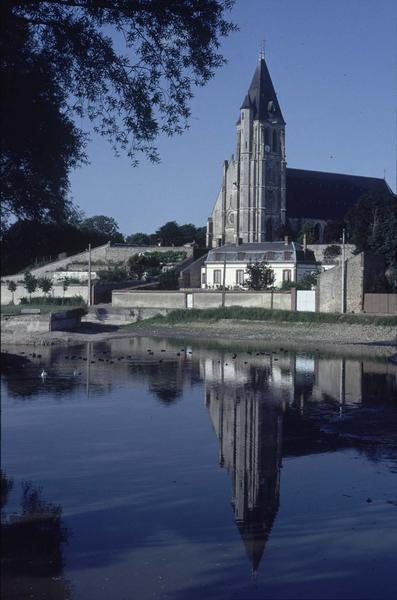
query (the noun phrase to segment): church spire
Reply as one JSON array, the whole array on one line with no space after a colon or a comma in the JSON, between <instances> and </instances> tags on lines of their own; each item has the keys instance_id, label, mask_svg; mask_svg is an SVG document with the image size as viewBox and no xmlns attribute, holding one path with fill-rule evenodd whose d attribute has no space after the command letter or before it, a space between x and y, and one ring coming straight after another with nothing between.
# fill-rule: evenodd
<instances>
[{"instance_id":1,"label":"church spire","mask_svg":"<svg viewBox=\"0 0 397 600\"><path fill-rule=\"evenodd\" d=\"M270 75L264 57L264 50L261 50L258 63L247 94L240 108L251 108L253 111L253 119L263 121L269 120L270 121L285 124Z\"/></svg>"}]
</instances>

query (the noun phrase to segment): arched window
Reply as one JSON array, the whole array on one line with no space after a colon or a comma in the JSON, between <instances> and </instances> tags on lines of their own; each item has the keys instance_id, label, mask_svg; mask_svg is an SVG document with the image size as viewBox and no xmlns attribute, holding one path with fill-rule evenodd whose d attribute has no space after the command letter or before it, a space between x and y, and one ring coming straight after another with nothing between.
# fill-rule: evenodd
<instances>
[{"instance_id":1,"label":"arched window","mask_svg":"<svg viewBox=\"0 0 397 600\"><path fill-rule=\"evenodd\" d=\"M272 148L275 153L278 151L278 144L277 131L275 130L273 130L272 143Z\"/></svg>"}]
</instances>

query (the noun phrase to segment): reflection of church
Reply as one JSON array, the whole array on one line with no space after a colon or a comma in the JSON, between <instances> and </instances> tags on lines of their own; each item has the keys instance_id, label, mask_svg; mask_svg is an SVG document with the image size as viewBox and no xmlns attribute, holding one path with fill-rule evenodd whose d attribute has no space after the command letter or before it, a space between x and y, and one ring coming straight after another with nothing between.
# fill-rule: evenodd
<instances>
[{"instance_id":1,"label":"reflection of church","mask_svg":"<svg viewBox=\"0 0 397 600\"><path fill-rule=\"evenodd\" d=\"M232 480L232 493L231 502L234 509L235 521L246 549L253 572L257 572L279 505L280 466L282 446L282 412L280 403L266 399L259 387L249 381L232 382L224 372L225 366L217 361L208 359L203 363L212 374L208 373L205 380L205 400L214 428L219 440L219 463L226 468ZM259 383L263 390L270 373ZM255 370L252 374L255 380Z\"/></svg>"},{"instance_id":2,"label":"reflection of church","mask_svg":"<svg viewBox=\"0 0 397 600\"><path fill-rule=\"evenodd\" d=\"M219 464L227 470L231 480L231 499L235 522L245 546L253 573L257 571L279 508L280 484L280 471L282 456L293 456L325 451L325 441L319 426L327 421L326 414L316 412L315 407L320 407L323 401L330 401L334 407L356 404L390 396L396 388L395 367L340 357L328 357L324 358L280 352L241 353L235 360L230 353L205 351L199 356L200 376L204 381L205 403L219 442ZM365 381L372 381L378 369L379 375L377 382L379 389L377 394ZM306 413L305 406L310 406Z\"/></svg>"}]
</instances>

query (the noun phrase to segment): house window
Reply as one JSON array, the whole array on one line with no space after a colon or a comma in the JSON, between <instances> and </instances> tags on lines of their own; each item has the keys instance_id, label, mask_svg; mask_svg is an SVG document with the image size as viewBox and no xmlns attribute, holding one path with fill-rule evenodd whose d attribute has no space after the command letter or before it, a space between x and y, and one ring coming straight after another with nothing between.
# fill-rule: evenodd
<instances>
[{"instance_id":1,"label":"house window","mask_svg":"<svg viewBox=\"0 0 397 600\"><path fill-rule=\"evenodd\" d=\"M283 270L283 282L290 282L291 280L291 270L289 269L285 270Z\"/></svg>"},{"instance_id":2,"label":"house window","mask_svg":"<svg viewBox=\"0 0 397 600\"><path fill-rule=\"evenodd\" d=\"M216 284L221 284L221 270L217 270L219 269L213 271L213 283Z\"/></svg>"},{"instance_id":3,"label":"house window","mask_svg":"<svg viewBox=\"0 0 397 600\"><path fill-rule=\"evenodd\" d=\"M243 269L240 269L236 270L236 284L239 285L243 285L244 281L244 271Z\"/></svg>"},{"instance_id":4,"label":"house window","mask_svg":"<svg viewBox=\"0 0 397 600\"><path fill-rule=\"evenodd\" d=\"M206 272L202 272L201 279L202 284L205 285L206 283Z\"/></svg>"}]
</instances>

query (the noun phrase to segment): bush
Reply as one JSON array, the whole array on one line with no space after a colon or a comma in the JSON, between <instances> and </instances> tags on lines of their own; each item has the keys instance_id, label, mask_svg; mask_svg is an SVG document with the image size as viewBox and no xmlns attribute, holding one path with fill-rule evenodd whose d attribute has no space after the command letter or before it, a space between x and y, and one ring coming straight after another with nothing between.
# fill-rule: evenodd
<instances>
[{"instance_id":1,"label":"bush","mask_svg":"<svg viewBox=\"0 0 397 600\"><path fill-rule=\"evenodd\" d=\"M336 257L341 255L341 247L337 245L333 244L324 249L323 254L324 259L329 260L333 259Z\"/></svg>"},{"instance_id":2,"label":"bush","mask_svg":"<svg viewBox=\"0 0 397 600\"><path fill-rule=\"evenodd\" d=\"M116 282L126 280L130 277L127 270L125 267L118 266L105 270L101 270L97 272L99 281L106 282Z\"/></svg>"},{"instance_id":3,"label":"bush","mask_svg":"<svg viewBox=\"0 0 397 600\"><path fill-rule=\"evenodd\" d=\"M74 295L76 296L63 298L64 297L51 297L45 296L35 297L32 303L36 305L62 305L60 304L69 305L80 305L85 306L86 303L81 295ZM31 303L26 296L20 299L20 304L26 305Z\"/></svg>"}]
</instances>

